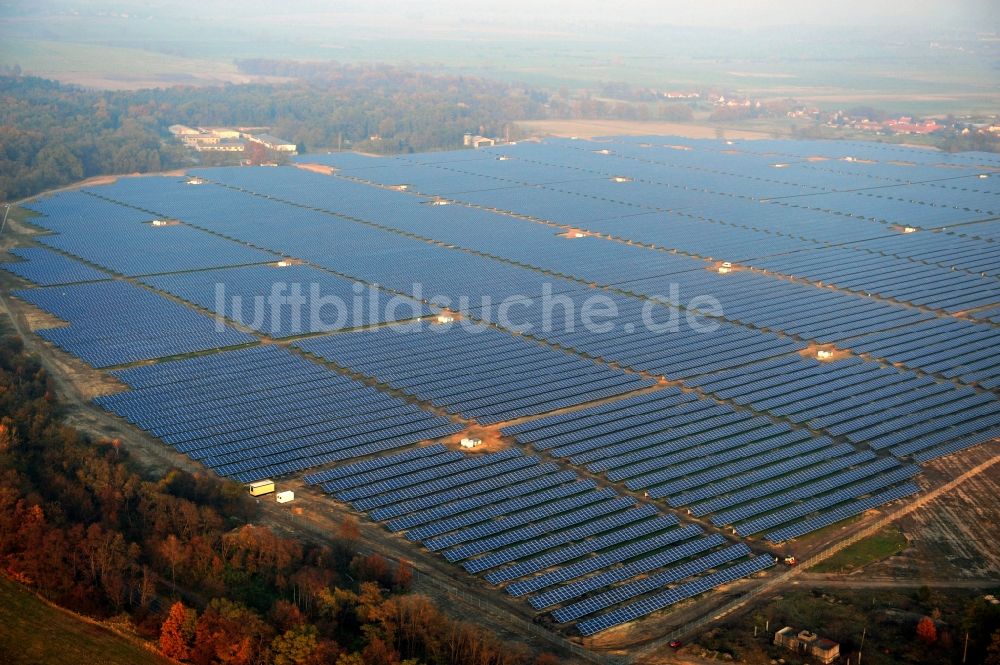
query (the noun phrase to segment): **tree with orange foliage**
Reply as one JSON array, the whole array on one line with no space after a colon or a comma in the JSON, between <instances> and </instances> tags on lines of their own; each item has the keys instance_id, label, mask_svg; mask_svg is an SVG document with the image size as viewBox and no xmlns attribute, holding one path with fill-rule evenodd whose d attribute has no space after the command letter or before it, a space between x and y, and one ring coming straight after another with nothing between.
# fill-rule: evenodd
<instances>
[{"instance_id":1,"label":"tree with orange foliage","mask_svg":"<svg viewBox=\"0 0 1000 665\"><path fill-rule=\"evenodd\" d=\"M561 661L558 656L547 652L543 652L537 656L534 662L534 665L560 665Z\"/></svg>"},{"instance_id":2,"label":"tree with orange foliage","mask_svg":"<svg viewBox=\"0 0 1000 665\"><path fill-rule=\"evenodd\" d=\"M228 665L248 665L256 661L257 657L269 644L273 636L273 628L268 625L254 612L240 603L216 597L209 604L196 625L194 648L191 659L199 665L211 665L215 663L222 663Z\"/></svg>"},{"instance_id":3,"label":"tree with orange foliage","mask_svg":"<svg viewBox=\"0 0 1000 665\"><path fill-rule=\"evenodd\" d=\"M376 553L366 556L355 556L351 563L351 567L357 577L362 581L368 581L375 582L382 586L387 587L391 586L393 580L389 568L388 562L382 556Z\"/></svg>"},{"instance_id":4,"label":"tree with orange foliage","mask_svg":"<svg viewBox=\"0 0 1000 665\"><path fill-rule=\"evenodd\" d=\"M345 516L338 526L338 537L348 543L354 543L360 536L360 529L356 518L352 516Z\"/></svg>"},{"instance_id":5,"label":"tree with orange foliage","mask_svg":"<svg viewBox=\"0 0 1000 665\"><path fill-rule=\"evenodd\" d=\"M190 644L195 632L196 618L196 611L185 607L181 601L177 601L171 607L162 625L159 641L160 650L166 656L178 660L187 660L191 654Z\"/></svg>"},{"instance_id":6,"label":"tree with orange foliage","mask_svg":"<svg viewBox=\"0 0 1000 665\"><path fill-rule=\"evenodd\" d=\"M931 645L937 641L937 631L935 623L930 617L924 616L918 623L916 629L917 638L927 645Z\"/></svg>"},{"instance_id":7,"label":"tree with orange foliage","mask_svg":"<svg viewBox=\"0 0 1000 665\"><path fill-rule=\"evenodd\" d=\"M413 576L412 566L405 560L401 560L394 571L393 581L395 589L399 591L407 591L411 588Z\"/></svg>"}]
</instances>

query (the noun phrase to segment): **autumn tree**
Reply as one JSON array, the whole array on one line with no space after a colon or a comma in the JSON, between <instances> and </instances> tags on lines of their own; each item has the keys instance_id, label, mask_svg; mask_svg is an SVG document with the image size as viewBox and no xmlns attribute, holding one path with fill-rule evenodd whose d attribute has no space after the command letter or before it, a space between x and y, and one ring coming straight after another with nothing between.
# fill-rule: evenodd
<instances>
[{"instance_id":1,"label":"autumn tree","mask_svg":"<svg viewBox=\"0 0 1000 665\"><path fill-rule=\"evenodd\" d=\"M352 516L345 516L338 526L337 536L342 540L348 543L354 543L360 538L360 531L357 519Z\"/></svg>"},{"instance_id":2,"label":"autumn tree","mask_svg":"<svg viewBox=\"0 0 1000 665\"><path fill-rule=\"evenodd\" d=\"M992 633L990 643L987 649L984 665L1000 665L1000 628Z\"/></svg>"},{"instance_id":3,"label":"autumn tree","mask_svg":"<svg viewBox=\"0 0 1000 665\"><path fill-rule=\"evenodd\" d=\"M927 616L924 616L918 623L916 629L917 638L925 644L930 645L937 641L937 630L934 620Z\"/></svg>"},{"instance_id":4,"label":"autumn tree","mask_svg":"<svg viewBox=\"0 0 1000 665\"><path fill-rule=\"evenodd\" d=\"M409 562L405 560L401 560L398 564L394 572L393 581L394 588L399 591L407 591L411 588L413 576L413 569Z\"/></svg>"},{"instance_id":5,"label":"autumn tree","mask_svg":"<svg viewBox=\"0 0 1000 665\"><path fill-rule=\"evenodd\" d=\"M171 607L162 625L159 641L160 650L164 655L177 660L186 660L190 658L191 652L190 646L195 633L195 629L197 618L196 611L185 607L181 601L177 601Z\"/></svg>"},{"instance_id":6,"label":"autumn tree","mask_svg":"<svg viewBox=\"0 0 1000 665\"><path fill-rule=\"evenodd\" d=\"M215 663L221 663L225 665L250 665L271 641L273 631L257 614L242 604L222 598L214 598L196 623L194 648L191 660L199 665L211 665Z\"/></svg>"},{"instance_id":7,"label":"autumn tree","mask_svg":"<svg viewBox=\"0 0 1000 665\"><path fill-rule=\"evenodd\" d=\"M358 556L353 559L351 563L351 567L357 577L363 581L368 581L375 582L381 586L388 587L392 586L393 582L393 575L391 575L388 563L381 555L374 553L367 556Z\"/></svg>"},{"instance_id":8,"label":"autumn tree","mask_svg":"<svg viewBox=\"0 0 1000 665\"><path fill-rule=\"evenodd\" d=\"M274 665L320 665L326 661L322 660L327 654L322 653L318 632L315 626L310 624L303 624L293 628L274 638L270 646Z\"/></svg>"}]
</instances>

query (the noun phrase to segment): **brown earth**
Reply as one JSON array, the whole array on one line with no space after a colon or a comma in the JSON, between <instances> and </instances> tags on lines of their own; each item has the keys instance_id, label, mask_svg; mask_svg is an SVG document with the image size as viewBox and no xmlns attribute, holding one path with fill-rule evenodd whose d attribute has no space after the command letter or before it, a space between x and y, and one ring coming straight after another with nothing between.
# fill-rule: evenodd
<instances>
[{"instance_id":1,"label":"brown earth","mask_svg":"<svg viewBox=\"0 0 1000 665\"><path fill-rule=\"evenodd\" d=\"M874 577L917 580L942 580L993 579L1000 583L1000 550L996 545L995 525L1000 523L1000 465L995 465L901 520L899 524L910 545L900 554L866 568L865 574ZM916 481L923 489L943 479L956 477L966 470L998 454L997 445L982 445L930 462Z\"/></svg>"},{"instance_id":2,"label":"brown earth","mask_svg":"<svg viewBox=\"0 0 1000 665\"><path fill-rule=\"evenodd\" d=\"M304 170L322 174L323 175L332 175L338 170L333 167L327 165L312 163L293 163L292 166Z\"/></svg>"}]
</instances>

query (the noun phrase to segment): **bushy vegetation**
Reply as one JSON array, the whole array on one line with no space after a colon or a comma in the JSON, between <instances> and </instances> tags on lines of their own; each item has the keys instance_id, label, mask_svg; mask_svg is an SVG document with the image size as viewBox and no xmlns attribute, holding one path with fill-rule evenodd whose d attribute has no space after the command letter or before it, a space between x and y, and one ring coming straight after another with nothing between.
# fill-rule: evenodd
<instances>
[{"instance_id":1,"label":"bushy vegetation","mask_svg":"<svg viewBox=\"0 0 1000 665\"><path fill-rule=\"evenodd\" d=\"M361 558L352 552L358 526L346 520L335 546L322 546L285 538L254 522L256 505L239 485L210 476L176 470L159 479L141 476L117 440L92 440L59 421L60 410L51 379L37 361L27 356L16 337L0 337L0 572L65 607L98 618L127 616L140 635L157 642L164 655L198 664L269 665L336 663L340 665L396 665L404 662L449 665L524 665L532 660L525 649L498 641L474 625L450 620L425 597L407 593L413 576L407 564L392 565L377 554Z\"/></svg>"},{"instance_id":2,"label":"bushy vegetation","mask_svg":"<svg viewBox=\"0 0 1000 665\"><path fill-rule=\"evenodd\" d=\"M964 662L1000 665L1000 605L993 605L980 591L955 589L939 590L923 587L916 589L879 588L852 590L790 589L755 608L753 612L701 634L690 648L696 653L701 649L729 654L736 660L753 665L765 665L780 657L798 663L785 648L773 644L774 633L787 625L816 632L839 643L841 657L856 662L864 640L862 658L867 665L929 665L958 664Z\"/></svg>"}]
</instances>

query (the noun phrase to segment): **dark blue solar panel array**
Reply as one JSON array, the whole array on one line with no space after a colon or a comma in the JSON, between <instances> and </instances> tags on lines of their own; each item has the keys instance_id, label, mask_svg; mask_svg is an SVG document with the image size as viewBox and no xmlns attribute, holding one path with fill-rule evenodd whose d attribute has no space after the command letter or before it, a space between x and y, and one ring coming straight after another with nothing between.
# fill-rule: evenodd
<instances>
[{"instance_id":1,"label":"dark blue solar panel array","mask_svg":"<svg viewBox=\"0 0 1000 665\"><path fill-rule=\"evenodd\" d=\"M868 253L845 248L827 248L793 253L752 261L753 267L790 276L803 278L847 290L946 311L950 313L976 308L1000 301L1000 281L993 276L983 276L899 258Z\"/></svg>"},{"instance_id":2,"label":"dark blue solar panel array","mask_svg":"<svg viewBox=\"0 0 1000 665\"><path fill-rule=\"evenodd\" d=\"M992 322L993 323L1000 324L1000 306L993 307L983 308L970 313L969 316L975 319Z\"/></svg>"},{"instance_id":3,"label":"dark blue solar panel array","mask_svg":"<svg viewBox=\"0 0 1000 665\"><path fill-rule=\"evenodd\" d=\"M954 379L992 389L1000 388L1000 354L996 353L1000 340L1000 329L984 324L978 324L953 318L939 318L915 324L905 328L867 335L845 341L843 345L860 354L866 354L895 363L899 363L950 379Z\"/></svg>"},{"instance_id":4,"label":"dark blue solar panel array","mask_svg":"<svg viewBox=\"0 0 1000 665\"><path fill-rule=\"evenodd\" d=\"M553 140L544 145L503 146L478 159L424 161L395 158L388 169L373 168L380 162L343 163L344 172L358 178L388 184L430 175L417 189L611 235L715 257L738 260L792 251L787 257L755 259L754 263L837 283L856 292L957 311L998 302L999 287L977 273L994 274L997 254L993 244L949 233L902 234L890 225L901 221L819 207L779 205L759 206L794 192L797 198L831 200L831 192L879 187L878 193L842 191L837 200L866 202L883 199L889 207L917 213L916 220L940 219L959 225L994 213L997 199L973 167L957 171L950 157L940 157L950 167L943 173L917 154L920 170L891 163L868 164L846 155L831 163L807 161L795 145L784 144L796 158L785 164L747 144L733 150L719 142L684 142L680 151L651 137L647 140L616 139L599 151L592 143ZM625 288L639 295L665 294L667 283L680 285L685 293L710 293L722 302L725 318L829 342L929 318L927 314L845 294L741 273L725 277L692 271L668 270L669 277L641 281L641 269ZM452 176L493 177L498 186L443 192L434 186ZM855 244L855 248L798 248L778 243L781 236ZM754 243L740 235L748 228L767 235L766 249L753 253ZM689 249L677 244L687 223L701 229ZM584 265L567 274L609 283ZM642 212L643 206L685 215L683 221ZM705 228L713 224L731 227L705 238ZM947 182L913 185L914 179L947 178ZM540 256L527 262L549 268L553 261ZM842 147L817 143L814 148L827 154ZM587 210L568 221L563 211ZM662 229L663 239L648 235L646 229ZM873 148L859 143L853 147L866 154ZM629 182L612 182L611 175L626 176ZM885 160L897 156L874 148ZM716 245L736 241L733 251ZM767 173L762 167L792 167ZM751 190L743 191L740 182L753 182ZM639 206L626 211L622 205Z\"/></svg>"},{"instance_id":5,"label":"dark blue solar panel array","mask_svg":"<svg viewBox=\"0 0 1000 665\"><path fill-rule=\"evenodd\" d=\"M701 377L690 382L715 396L782 416L835 436L846 436L850 441L879 450L889 448L894 455L905 456L932 448L954 453L953 444L962 441L965 447L993 439L1000 420L1000 403L995 394L958 386L908 371L885 367L855 357L827 363L791 355L788 359Z\"/></svg>"},{"instance_id":6,"label":"dark blue solar panel array","mask_svg":"<svg viewBox=\"0 0 1000 665\"><path fill-rule=\"evenodd\" d=\"M19 262L0 263L0 268L36 284L44 286L104 280L111 276L89 266L45 248L30 247L9 249L9 254L24 260Z\"/></svg>"},{"instance_id":7,"label":"dark blue solar panel array","mask_svg":"<svg viewBox=\"0 0 1000 665\"><path fill-rule=\"evenodd\" d=\"M56 194L35 208L53 216L32 218L32 223L54 231L54 235L38 236L40 242L114 272L126 275L138 275L267 262L277 259L273 254L213 235L187 225L175 223L159 226L153 224L154 216L120 204L78 192Z\"/></svg>"},{"instance_id":8,"label":"dark blue solar panel array","mask_svg":"<svg viewBox=\"0 0 1000 665\"><path fill-rule=\"evenodd\" d=\"M584 410L540 419L504 428L502 433L554 455L568 457L571 463L584 465L592 472L604 472L611 481L622 482L631 490L644 490L647 496L665 500L670 506L686 506L697 516L712 515L712 522L721 527L786 505L813 506L802 514L774 514L775 526L815 512L833 508L866 494L871 488L851 484L863 481L882 483L876 490L904 481L919 471L915 465L902 466L893 458L877 459L872 451L857 452L855 447L782 424L671 388ZM778 360L765 364L778 370L788 366ZM741 535L751 535L761 530L738 530Z\"/></svg>"},{"instance_id":9,"label":"dark blue solar panel array","mask_svg":"<svg viewBox=\"0 0 1000 665\"><path fill-rule=\"evenodd\" d=\"M1000 191L997 156L980 153L953 155L861 142L728 141L626 137L597 142L556 139L480 150L376 159L343 153L300 158L338 167L332 177L289 167L198 170L209 183L193 186L176 177L134 178L32 201L47 249L16 250L23 259L3 267L42 286L18 294L71 324L40 334L98 367L224 348L256 340L151 291L108 277L95 267L130 276L203 310L218 310L273 338L370 326L422 317L433 305L462 309L462 325L389 326L301 340L301 349L485 425L613 397L617 401L505 427L503 434L739 534L781 543L915 493L915 465L1000 436L996 323L1000 323ZM245 481L361 458L308 476L306 480L456 563L589 636L772 566L773 560L727 541L562 468L513 450L477 455L412 444L457 433L465 428L277 347L255 347L116 371L133 390L99 399L100 403L220 473ZM799 355L809 342L831 343L864 357L820 363ZM685 382L685 390L672 387L620 398L655 382L609 364ZM720 274L711 261L736 261L751 269ZM389 310L388 292L413 296ZM597 322L582 323L599 296ZM500 321L496 304L507 300L509 319ZM407 185L406 192L374 185Z\"/></svg>"},{"instance_id":10,"label":"dark blue solar panel array","mask_svg":"<svg viewBox=\"0 0 1000 665\"><path fill-rule=\"evenodd\" d=\"M297 471L325 463L363 456L458 432L462 427L276 347L263 346L168 363L134 367L113 372L134 390L98 398L96 402L221 474L244 482Z\"/></svg>"},{"instance_id":11,"label":"dark blue solar panel array","mask_svg":"<svg viewBox=\"0 0 1000 665\"><path fill-rule=\"evenodd\" d=\"M387 327L364 332L311 338L295 343L299 348L403 390L423 400L486 424L549 411L654 385L654 381L603 366L484 326L451 324L443 326L423 324L399 328Z\"/></svg>"},{"instance_id":12,"label":"dark blue solar panel array","mask_svg":"<svg viewBox=\"0 0 1000 665\"><path fill-rule=\"evenodd\" d=\"M511 449L484 455L453 453L441 446L430 446L393 455L374 458L306 476L306 483L316 484L388 525L392 530L407 530L406 538L419 542L473 573L481 573L492 584L504 584L512 596L525 596L537 611L561 604L552 614L558 621L568 621L660 590L669 584L706 579L698 576L749 555L746 545L730 546L722 535L706 535L698 525L680 526L677 518L608 489L597 489L594 483Z\"/></svg>"},{"instance_id":13,"label":"dark blue solar panel array","mask_svg":"<svg viewBox=\"0 0 1000 665\"><path fill-rule=\"evenodd\" d=\"M625 623L698 595L717 587L757 573L775 565L775 560L769 555L759 555L751 559L725 569L677 586L644 599L633 602L600 616L580 622L577 626L582 635L592 635L611 627Z\"/></svg>"},{"instance_id":14,"label":"dark blue solar panel array","mask_svg":"<svg viewBox=\"0 0 1000 665\"><path fill-rule=\"evenodd\" d=\"M16 296L39 307L68 323L68 327L46 329L37 331L39 335L94 367L104 367L254 342L255 338L231 328L145 289L121 281L107 281L14 291Z\"/></svg>"},{"instance_id":15,"label":"dark blue solar panel array","mask_svg":"<svg viewBox=\"0 0 1000 665\"><path fill-rule=\"evenodd\" d=\"M147 277L142 280L155 288L172 294L212 312L229 318L270 336L278 338L304 334L349 329L420 317L430 312L422 303L397 297L393 303L387 294L318 269L302 265L275 266L275 265L229 268Z\"/></svg>"},{"instance_id":16,"label":"dark blue solar panel array","mask_svg":"<svg viewBox=\"0 0 1000 665\"><path fill-rule=\"evenodd\" d=\"M817 294L815 289L770 279L756 280L750 275L725 277L700 270L704 265L693 260L589 238L567 243L556 238L549 227L489 214L475 209L425 205L426 201L394 192L393 215L367 209L354 212L394 228L465 247L600 284L617 285L639 295L650 296L669 294L668 284L677 284L686 296L708 293L721 300L725 317L830 342L843 336L841 328L831 329L849 314L847 321L855 323L845 331L857 334L927 317L920 313L894 309L883 304L840 293ZM266 192L323 207L334 212L345 212L344 197L362 185L311 173L291 181L273 178L270 173L248 170L208 173L251 191ZM902 263L911 271L933 272L953 290L962 279L970 296L961 301L966 305L976 298L983 302L993 302L989 288L974 290L978 277L953 274L919 262ZM794 304L795 299L812 298L813 309L823 317L799 329L783 323L782 312L799 312L803 306ZM411 169L435 168L449 172L474 165L516 163L493 160L469 160L458 163L428 167L412 164ZM842 249L855 261L879 262L879 255ZM781 300L782 309L760 307L762 289L771 292L767 299ZM747 256L723 251L712 255L736 259ZM713 233L711 238L728 238L735 230L729 227L724 233ZM609 185L608 178L586 183L591 190L596 184ZM368 167L362 172L386 174L386 169ZM952 294L947 303L956 308L960 299ZM844 262L840 256L823 257L834 263ZM900 283L906 285L915 281L908 273ZM671 234L677 234L676 224L668 224ZM824 249L792 255L810 256ZM745 248L745 241L733 239L740 248ZM652 270L658 277L644 282ZM383 177L385 183L396 182L396 178ZM600 253L595 244L606 246ZM552 192L543 191L541 196L548 197ZM627 264L627 278L621 270ZM754 307L747 311L744 302ZM575 251L583 245L587 251ZM565 168L549 164L552 169Z\"/></svg>"},{"instance_id":17,"label":"dark blue solar panel array","mask_svg":"<svg viewBox=\"0 0 1000 665\"><path fill-rule=\"evenodd\" d=\"M456 205L430 205L426 199L396 192L384 192L382 199L371 199L371 187L348 180L311 173L302 173L293 178L275 178L272 173L262 169L215 169L204 173L206 177L253 192L282 198L422 237L452 244L522 264L539 267L561 274L606 284L704 267L703 261L674 254L655 252L622 243L609 243L593 237L567 239L561 229L479 209ZM365 206L357 206L356 202L370 200Z\"/></svg>"},{"instance_id":18,"label":"dark blue solar panel array","mask_svg":"<svg viewBox=\"0 0 1000 665\"><path fill-rule=\"evenodd\" d=\"M982 242L975 239L946 233L913 233L895 235L862 242L854 245L859 249L901 258L907 258L951 269L959 269L973 274L1000 275L1000 244L993 242Z\"/></svg>"},{"instance_id":19,"label":"dark blue solar panel array","mask_svg":"<svg viewBox=\"0 0 1000 665\"><path fill-rule=\"evenodd\" d=\"M682 300L703 294L709 295L720 303L724 318L747 325L776 331L823 343L835 342L850 337L931 319L933 315L927 312L861 296L775 278L758 272L740 271L724 275L703 271L633 282L624 287L632 293L648 296L670 294L670 284L678 284Z\"/></svg>"}]
</instances>

